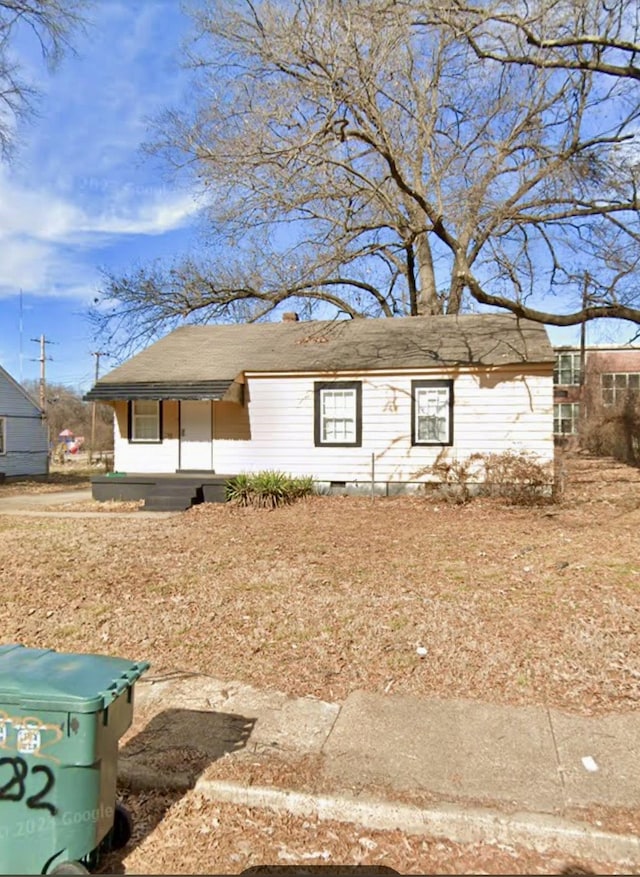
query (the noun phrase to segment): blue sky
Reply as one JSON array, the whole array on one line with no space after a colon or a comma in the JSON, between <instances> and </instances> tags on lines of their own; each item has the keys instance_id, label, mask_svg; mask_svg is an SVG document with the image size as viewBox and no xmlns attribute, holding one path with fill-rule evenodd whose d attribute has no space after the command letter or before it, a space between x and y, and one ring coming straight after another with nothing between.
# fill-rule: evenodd
<instances>
[{"instance_id":1,"label":"blue sky","mask_svg":"<svg viewBox=\"0 0 640 877\"><path fill-rule=\"evenodd\" d=\"M41 63L36 43L25 40L15 44L25 75L41 91L37 117L18 127L18 151L11 164L0 164L0 362L17 380L39 378L39 345L31 340L44 334L47 339L46 381L88 389L94 378L96 344L85 315L100 280L99 268L122 270L154 258L181 252L190 246L196 232L196 201L193 193L170 178L160 165L142 154L139 146L148 136L148 120L184 99L188 78L180 70L180 45L190 25L176 0L98 0L90 10L90 27L74 41L76 56L69 55L53 74ZM106 357L99 362L102 373L111 366Z\"/></svg>"},{"instance_id":2,"label":"blue sky","mask_svg":"<svg viewBox=\"0 0 640 877\"><path fill-rule=\"evenodd\" d=\"M46 380L86 391L93 382L97 348L85 314L100 282L100 268L123 271L157 257L170 257L185 251L197 241L197 200L194 192L172 180L163 167L139 151L148 135L148 122L166 107L183 104L188 94L188 76L180 70L181 43L190 25L177 0L97 0L90 9L91 26L75 39L76 55L69 55L53 74L41 62L37 45L24 39L15 48L28 79L41 91L38 116L18 128L18 152L12 164L0 164L0 362L18 381L40 377L39 346L34 340L44 334L47 340ZM588 340L593 343L632 337L632 327L628 325L620 332L602 324L589 328ZM579 328L549 331L554 343L579 343ZM105 357L100 360L101 374L116 364Z\"/></svg>"}]
</instances>

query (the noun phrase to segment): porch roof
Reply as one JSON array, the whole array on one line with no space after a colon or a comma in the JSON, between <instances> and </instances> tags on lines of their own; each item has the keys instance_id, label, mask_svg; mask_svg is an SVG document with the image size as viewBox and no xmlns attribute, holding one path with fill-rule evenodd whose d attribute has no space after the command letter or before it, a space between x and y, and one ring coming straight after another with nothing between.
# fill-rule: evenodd
<instances>
[{"instance_id":1,"label":"porch roof","mask_svg":"<svg viewBox=\"0 0 640 877\"><path fill-rule=\"evenodd\" d=\"M103 383L96 384L84 398L91 401L126 400L223 400L234 382L230 380L216 380L212 381L188 382L157 381L153 382Z\"/></svg>"}]
</instances>

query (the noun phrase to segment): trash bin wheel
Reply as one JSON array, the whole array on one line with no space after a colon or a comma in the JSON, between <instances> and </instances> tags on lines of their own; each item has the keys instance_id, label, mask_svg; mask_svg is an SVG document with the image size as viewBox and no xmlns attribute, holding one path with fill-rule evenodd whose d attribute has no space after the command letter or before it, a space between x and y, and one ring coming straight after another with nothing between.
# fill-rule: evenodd
<instances>
[{"instance_id":1,"label":"trash bin wheel","mask_svg":"<svg viewBox=\"0 0 640 877\"><path fill-rule=\"evenodd\" d=\"M91 873L81 862L74 860L70 860L68 861L58 864L52 871L48 872L53 875L87 875Z\"/></svg>"},{"instance_id":2,"label":"trash bin wheel","mask_svg":"<svg viewBox=\"0 0 640 877\"><path fill-rule=\"evenodd\" d=\"M130 841L133 830L133 824L131 815L128 809L120 803L116 803L114 814L114 822L110 840L110 845L113 850L118 850L124 847Z\"/></svg>"}]
</instances>

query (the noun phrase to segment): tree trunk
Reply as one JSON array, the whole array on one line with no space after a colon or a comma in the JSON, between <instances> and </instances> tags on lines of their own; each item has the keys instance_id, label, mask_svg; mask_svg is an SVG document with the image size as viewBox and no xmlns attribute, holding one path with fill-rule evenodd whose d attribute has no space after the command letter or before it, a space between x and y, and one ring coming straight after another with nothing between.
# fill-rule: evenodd
<instances>
[{"instance_id":1,"label":"tree trunk","mask_svg":"<svg viewBox=\"0 0 640 877\"><path fill-rule=\"evenodd\" d=\"M430 243L426 233L420 233L416 240L416 251L418 266L419 284L420 288L416 303L416 313L411 315L437 315L443 312L442 304L438 296Z\"/></svg>"},{"instance_id":2,"label":"tree trunk","mask_svg":"<svg viewBox=\"0 0 640 877\"><path fill-rule=\"evenodd\" d=\"M459 256L456 254L451 276L450 290L446 307L446 313L449 315L456 315L460 313L462 302L462 298L464 290L464 283Z\"/></svg>"}]
</instances>

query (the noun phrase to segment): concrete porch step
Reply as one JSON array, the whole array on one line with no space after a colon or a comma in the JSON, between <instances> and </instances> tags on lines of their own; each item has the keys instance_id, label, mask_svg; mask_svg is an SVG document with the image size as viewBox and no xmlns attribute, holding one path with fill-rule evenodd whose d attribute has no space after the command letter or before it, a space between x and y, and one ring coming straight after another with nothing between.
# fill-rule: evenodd
<instances>
[{"instance_id":1,"label":"concrete porch step","mask_svg":"<svg viewBox=\"0 0 640 877\"><path fill-rule=\"evenodd\" d=\"M172 497L159 496L155 497L147 497L141 510L146 511L181 511L189 509L193 505L199 503L194 503L192 499L184 500L178 497Z\"/></svg>"},{"instance_id":2,"label":"concrete porch step","mask_svg":"<svg viewBox=\"0 0 640 877\"><path fill-rule=\"evenodd\" d=\"M197 484L174 481L156 485L145 499L143 510L148 511L180 511L188 509L193 505L203 502L202 486Z\"/></svg>"}]
</instances>

